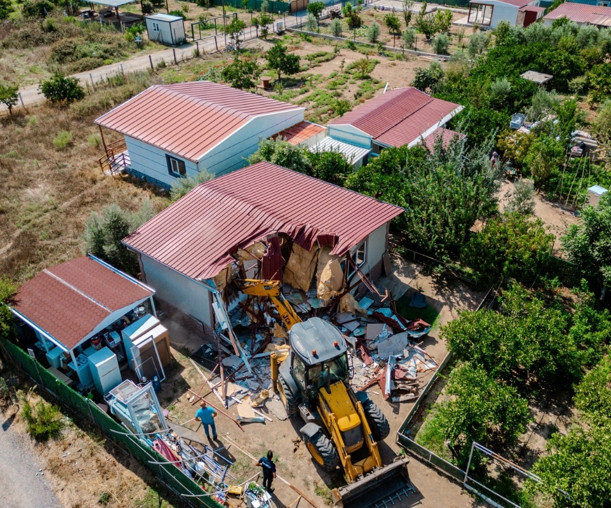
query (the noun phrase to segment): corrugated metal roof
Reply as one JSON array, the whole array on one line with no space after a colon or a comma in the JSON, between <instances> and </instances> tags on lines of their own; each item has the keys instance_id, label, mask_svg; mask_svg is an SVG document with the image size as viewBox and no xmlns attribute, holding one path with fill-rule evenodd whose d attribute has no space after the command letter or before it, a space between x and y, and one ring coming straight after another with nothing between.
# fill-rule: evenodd
<instances>
[{"instance_id":1,"label":"corrugated metal roof","mask_svg":"<svg viewBox=\"0 0 611 508\"><path fill-rule=\"evenodd\" d=\"M74 347L112 313L136 303L151 296L153 292L108 268L90 257L84 256L45 270L26 283L19 289L12 302L13 308L59 341L69 349Z\"/></svg>"},{"instance_id":2,"label":"corrugated metal roof","mask_svg":"<svg viewBox=\"0 0 611 508\"><path fill-rule=\"evenodd\" d=\"M193 279L207 279L216 275L234 259L230 255L239 247L244 248L275 233L284 233L309 251L319 237L334 239L332 253L342 255L373 231L401 213L401 208L267 162L261 162L199 185L185 196L139 228L136 232L124 239L126 245Z\"/></svg>"},{"instance_id":3,"label":"corrugated metal roof","mask_svg":"<svg viewBox=\"0 0 611 508\"><path fill-rule=\"evenodd\" d=\"M339 141L327 136L309 150L315 152L337 151L343 154L350 163L358 161L367 155L371 149L359 147L343 142Z\"/></svg>"},{"instance_id":4,"label":"corrugated metal roof","mask_svg":"<svg viewBox=\"0 0 611 508\"><path fill-rule=\"evenodd\" d=\"M153 86L96 119L96 124L153 145L165 151L195 162L216 145L255 117L274 113L305 109L293 105L219 84L206 81Z\"/></svg>"},{"instance_id":5,"label":"corrugated metal roof","mask_svg":"<svg viewBox=\"0 0 611 508\"><path fill-rule=\"evenodd\" d=\"M422 143L431 151L433 151L438 140L441 138L443 147L446 148L451 141L456 137L459 139L465 138L465 135L452 130L439 127L428 136L424 139Z\"/></svg>"},{"instance_id":6,"label":"corrugated metal roof","mask_svg":"<svg viewBox=\"0 0 611 508\"><path fill-rule=\"evenodd\" d=\"M546 15L543 19L552 20L559 19L565 17L577 23L586 23L598 26L611 27L611 7L590 5L570 2L565 2Z\"/></svg>"},{"instance_id":7,"label":"corrugated metal roof","mask_svg":"<svg viewBox=\"0 0 611 508\"><path fill-rule=\"evenodd\" d=\"M368 101L338 119L333 120L330 124L336 125L349 124L370 135L375 140L391 146L401 146L413 142L427 130L436 124L445 116L460 107L459 105L434 98L415 88L411 87L391 90Z\"/></svg>"},{"instance_id":8,"label":"corrugated metal roof","mask_svg":"<svg viewBox=\"0 0 611 508\"><path fill-rule=\"evenodd\" d=\"M286 129L271 137L273 139L282 138L292 145L298 145L310 138L325 131L326 127L306 121L303 121Z\"/></svg>"}]
</instances>

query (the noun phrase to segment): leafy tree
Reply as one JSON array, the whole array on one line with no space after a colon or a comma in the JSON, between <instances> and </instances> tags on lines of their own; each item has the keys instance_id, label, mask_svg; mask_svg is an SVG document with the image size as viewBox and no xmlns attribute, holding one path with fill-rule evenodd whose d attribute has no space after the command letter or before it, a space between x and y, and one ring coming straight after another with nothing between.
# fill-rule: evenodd
<instances>
[{"instance_id":1,"label":"leafy tree","mask_svg":"<svg viewBox=\"0 0 611 508\"><path fill-rule=\"evenodd\" d=\"M445 34L449 32L452 22L452 12L448 10L444 10L438 9L435 13L434 22L435 32Z\"/></svg>"},{"instance_id":2,"label":"leafy tree","mask_svg":"<svg viewBox=\"0 0 611 508\"><path fill-rule=\"evenodd\" d=\"M436 31L434 16L426 13L427 7L427 1L423 2L415 23L418 30L425 35L426 40L429 42Z\"/></svg>"},{"instance_id":3,"label":"leafy tree","mask_svg":"<svg viewBox=\"0 0 611 508\"><path fill-rule=\"evenodd\" d=\"M499 135L498 148L504 153L504 157L513 163L514 167L521 168L523 165L531 144L536 137L533 133L529 133L505 130Z\"/></svg>"},{"instance_id":4,"label":"leafy tree","mask_svg":"<svg viewBox=\"0 0 611 508\"><path fill-rule=\"evenodd\" d=\"M38 18L43 19L47 17L54 9L54 5L48 0L26 0L23 4L22 13L25 18Z\"/></svg>"},{"instance_id":5,"label":"leafy tree","mask_svg":"<svg viewBox=\"0 0 611 508\"><path fill-rule=\"evenodd\" d=\"M48 80L40 82L40 89L45 98L50 102L54 104L68 104L80 99L84 98L85 94L84 90L79 84L78 79L71 77L67 77L60 73L56 73Z\"/></svg>"},{"instance_id":6,"label":"leafy tree","mask_svg":"<svg viewBox=\"0 0 611 508\"><path fill-rule=\"evenodd\" d=\"M287 49L281 42L276 42L272 48L267 52L265 57L267 58L269 68L276 70L278 74L278 81L281 81L281 74L292 75L299 72L299 56L288 53Z\"/></svg>"},{"instance_id":7,"label":"leafy tree","mask_svg":"<svg viewBox=\"0 0 611 508\"><path fill-rule=\"evenodd\" d=\"M238 18L233 18L230 23L224 26L223 31L228 35L229 35L234 47L238 52L240 48L240 36L243 32L246 27L246 23Z\"/></svg>"},{"instance_id":8,"label":"leafy tree","mask_svg":"<svg viewBox=\"0 0 611 508\"><path fill-rule=\"evenodd\" d=\"M562 238L563 248L573 262L584 276L594 280L599 284L607 288L611 287L611 193L608 192L601 197L597 208L586 206L582 211L583 223L579 225L575 224L570 226L567 234Z\"/></svg>"},{"instance_id":9,"label":"leafy tree","mask_svg":"<svg viewBox=\"0 0 611 508\"><path fill-rule=\"evenodd\" d=\"M490 102L491 106L498 108L502 107L510 95L512 87L511 86L511 82L505 77L498 78L490 84Z\"/></svg>"},{"instance_id":10,"label":"leafy tree","mask_svg":"<svg viewBox=\"0 0 611 508\"><path fill-rule=\"evenodd\" d=\"M0 0L0 20L2 20L7 19L9 15L13 12L14 9L11 0Z\"/></svg>"},{"instance_id":11,"label":"leafy tree","mask_svg":"<svg viewBox=\"0 0 611 508\"><path fill-rule=\"evenodd\" d=\"M433 49L436 54L448 54L449 46L450 40L449 42L449 38L446 34L442 33L436 36L432 43Z\"/></svg>"},{"instance_id":12,"label":"leafy tree","mask_svg":"<svg viewBox=\"0 0 611 508\"><path fill-rule=\"evenodd\" d=\"M322 180L341 186L345 183L346 177L354 170L351 164L342 153L333 151L315 152L308 152L308 157L313 168L313 176Z\"/></svg>"},{"instance_id":13,"label":"leafy tree","mask_svg":"<svg viewBox=\"0 0 611 508\"><path fill-rule=\"evenodd\" d=\"M0 277L0 336L6 338L7 338L14 333L12 314L6 305L4 304L9 302L10 298L15 294L16 288L10 281L4 277Z\"/></svg>"},{"instance_id":14,"label":"leafy tree","mask_svg":"<svg viewBox=\"0 0 611 508\"><path fill-rule=\"evenodd\" d=\"M400 35L401 31L401 24L398 16L394 13L390 13L385 15L384 22L390 33L394 36L392 37Z\"/></svg>"},{"instance_id":15,"label":"leafy tree","mask_svg":"<svg viewBox=\"0 0 611 508\"><path fill-rule=\"evenodd\" d=\"M241 59L236 55L232 63L223 68L222 73L223 80L230 83L232 87L242 89L252 89L256 86L255 82L261 74L261 70L256 61L249 59Z\"/></svg>"},{"instance_id":16,"label":"leafy tree","mask_svg":"<svg viewBox=\"0 0 611 508\"><path fill-rule=\"evenodd\" d=\"M2 103L6 106L8 110L10 115L12 115L12 108L17 104L18 100L18 87L16 86L6 85L0 84L0 103Z\"/></svg>"},{"instance_id":17,"label":"leafy tree","mask_svg":"<svg viewBox=\"0 0 611 508\"><path fill-rule=\"evenodd\" d=\"M527 111L527 116L530 121L534 122L542 120L545 117L553 112L559 104L560 100L557 94L553 91L549 92L543 89L539 89L532 97L530 107Z\"/></svg>"},{"instance_id":18,"label":"leafy tree","mask_svg":"<svg viewBox=\"0 0 611 508\"><path fill-rule=\"evenodd\" d=\"M273 17L265 12L261 12L260 16L257 18L253 18L253 24L257 27L261 26L261 35L264 40L266 40L269 33L269 27L273 22Z\"/></svg>"},{"instance_id":19,"label":"leafy tree","mask_svg":"<svg viewBox=\"0 0 611 508\"><path fill-rule=\"evenodd\" d=\"M434 411L435 422L439 425L459 466L465 468L469 458L471 443L475 441L486 446L510 446L516 443L520 435L524 433L529 419L528 401L520 396L515 388L496 381L484 368L470 364L464 364L451 371L447 385L446 392L452 399L436 405Z\"/></svg>"},{"instance_id":20,"label":"leafy tree","mask_svg":"<svg viewBox=\"0 0 611 508\"><path fill-rule=\"evenodd\" d=\"M403 0L403 16L406 28L406 30L409 26L411 22L412 16L412 9L414 2L413 0Z\"/></svg>"},{"instance_id":21,"label":"leafy tree","mask_svg":"<svg viewBox=\"0 0 611 508\"><path fill-rule=\"evenodd\" d=\"M317 1L313 2L310 2L307 7L307 11L308 13L313 15L316 20L317 25L318 25L320 21L320 17L325 7L325 3L321 1Z\"/></svg>"},{"instance_id":22,"label":"leafy tree","mask_svg":"<svg viewBox=\"0 0 611 508\"><path fill-rule=\"evenodd\" d=\"M438 62L431 62L428 68L416 68L415 75L412 85L420 90L427 92L434 93L438 85L444 78L445 74L441 66Z\"/></svg>"},{"instance_id":23,"label":"leafy tree","mask_svg":"<svg viewBox=\"0 0 611 508\"><path fill-rule=\"evenodd\" d=\"M611 382L611 356L607 355L599 363L596 367L586 374L577 388L574 400L576 407L584 413L589 420L598 425L603 424L611 424L611 391L608 386Z\"/></svg>"},{"instance_id":24,"label":"leafy tree","mask_svg":"<svg viewBox=\"0 0 611 508\"><path fill-rule=\"evenodd\" d=\"M351 3L348 0L342 8L342 13L344 17L348 18L354 13L354 9Z\"/></svg>"},{"instance_id":25,"label":"leafy tree","mask_svg":"<svg viewBox=\"0 0 611 508\"><path fill-rule=\"evenodd\" d=\"M88 252L106 261L119 269L131 274L136 274L139 270L137 259L134 253L130 251L120 242L148 218L152 217L152 210L149 205L141 215L134 214L122 209L118 205L114 204L104 209L101 213L93 212L86 222L85 237Z\"/></svg>"},{"instance_id":26,"label":"leafy tree","mask_svg":"<svg viewBox=\"0 0 611 508\"><path fill-rule=\"evenodd\" d=\"M248 162L254 164L261 161L266 161L313 176L313 169L309 159L307 149L303 147L293 145L282 139L276 140L262 140L257 151L249 157Z\"/></svg>"},{"instance_id":27,"label":"leafy tree","mask_svg":"<svg viewBox=\"0 0 611 508\"><path fill-rule=\"evenodd\" d=\"M362 58L353 63L353 68L355 69L356 73L360 75L363 79L367 77L369 72L370 72L370 63L368 59L366 58Z\"/></svg>"},{"instance_id":28,"label":"leafy tree","mask_svg":"<svg viewBox=\"0 0 611 508\"><path fill-rule=\"evenodd\" d=\"M526 216L515 213L507 213L500 218L489 220L482 231L473 235L463 249L462 259L465 264L473 268L481 280L488 284L497 285L501 279L507 280L515 279L525 283L530 283L536 279L537 275L545 270L549 259L555 236L547 233L543 222L539 219L532 219Z\"/></svg>"},{"instance_id":29,"label":"leafy tree","mask_svg":"<svg viewBox=\"0 0 611 508\"><path fill-rule=\"evenodd\" d=\"M532 141L524 161L526 166L533 178L536 187L540 188L545 181L551 176L553 170L559 167L563 164L565 157L565 150L560 140L543 135L538 137Z\"/></svg>"},{"instance_id":30,"label":"leafy tree","mask_svg":"<svg viewBox=\"0 0 611 508\"><path fill-rule=\"evenodd\" d=\"M599 109L596 117L592 123L592 130L599 143L604 151L608 166L611 167L611 99L608 99Z\"/></svg>"},{"instance_id":31,"label":"leafy tree","mask_svg":"<svg viewBox=\"0 0 611 508\"><path fill-rule=\"evenodd\" d=\"M551 296L539 295L513 282L501 294L499 312L487 310L462 313L459 319L451 322L443 328L442 335L448 342L448 346L457 359L471 362L487 371L490 375L522 389L530 385L543 384L553 388L564 387L581 377L579 348L568 333L571 318L560 303Z\"/></svg>"},{"instance_id":32,"label":"leafy tree","mask_svg":"<svg viewBox=\"0 0 611 508\"><path fill-rule=\"evenodd\" d=\"M195 176L176 179L172 185L170 192L171 201L176 201L185 195L198 185L214 178L204 169Z\"/></svg>"},{"instance_id":33,"label":"leafy tree","mask_svg":"<svg viewBox=\"0 0 611 508\"><path fill-rule=\"evenodd\" d=\"M394 223L407 242L420 250L441 258L448 256L457 256L462 246L466 242L470 229L478 218L486 218L496 211L495 193L497 185L495 181L496 173L492 170L490 162L490 143L469 150L463 140L455 139L444 148L442 144L436 145L432 154L420 146L409 148L405 147L384 149L379 156L349 176L346 186L355 190L403 207L405 211Z\"/></svg>"},{"instance_id":34,"label":"leafy tree","mask_svg":"<svg viewBox=\"0 0 611 508\"><path fill-rule=\"evenodd\" d=\"M312 32L320 29L317 21L315 17L310 13L308 13L306 21L306 28L307 30Z\"/></svg>"},{"instance_id":35,"label":"leafy tree","mask_svg":"<svg viewBox=\"0 0 611 508\"><path fill-rule=\"evenodd\" d=\"M362 20L358 13L354 11L348 16L347 23L348 25L351 30L357 29L361 27L362 25Z\"/></svg>"},{"instance_id":36,"label":"leafy tree","mask_svg":"<svg viewBox=\"0 0 611 508\"><path fill-rule=\"evenodd\" d=\"M375 21L368 27L367 32L367 37L370 43L375 43L378 41L381 31L380 25L376 22Z\"/></svg>"}]
</instances>

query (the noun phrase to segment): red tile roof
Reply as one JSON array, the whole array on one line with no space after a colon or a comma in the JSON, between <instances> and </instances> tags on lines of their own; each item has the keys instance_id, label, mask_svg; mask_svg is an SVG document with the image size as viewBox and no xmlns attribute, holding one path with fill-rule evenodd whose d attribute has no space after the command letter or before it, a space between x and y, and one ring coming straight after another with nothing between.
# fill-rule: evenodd
<instances>
[{"instance_id":1,"label":"red tile roof","mask_svg":"<svg viewBox=\"0 0 611 508\"><path fill-rule=\"evenodd\" d=\"M12 302L13 308L59 341L69 349L73 348L113 312L130 306L151 296L153 292L114 271L88 256L77 258L45 270L26 283L19 289Z\"/></svg>"},{"instance_id":2,"label":"red tile roof","mask_svg":"<svg viewBox=\"0 0 611 508\"><path fill-rule=\"evenodd\" d=\"M569 2L565 2L549 13L542 19L549 20L555 20L565 17L577 23L585 23L597 26L611 27L611 7L599 6L576 3Z\"/></svg>"},{"instance_id":3,"label":"red tile roof","mask_svg":"<svg viewBox=\"0 0 611 508\"><path fill-rule=\"evenodd\" d=\"M96 124L153 145L181 157L195 162L201 158L206 152L257 116L287 111L296 111L305 109L293 105L236 89L225 85L204 81L152 86L139 94L96 119Z\"/></svg>"},{"instance_id":4,"label":"red tile roof","mask_svg":"<svg viewBox=\"0 0 611 508\"><path fill-rule=\"evenodd\" d=\"M427 94L415 88L400 88L391 90L368 101L341 117L332 121L329 125L336 125L349 124L370 135L374 140L390 146L400 146L412 143L428 129L434 126L449 114L460 111L461 107L457 104L433 98Z\"/></svg>"},{"instance_id":5,"label":"red tile roof","mask_svg":"<svg viewBox=\"0 0 611 508\"><path fill-rule=\"evenodd\" d=\"M342 255L376 229L402 213L401 208L267 162L261 162L199 185L188 194L153 218L124 240L126 245L193 279L207 279L215 276L234 259L230 255L239 247L244 248L275 233L284 233L309 251L317 240L333 245L332 254Z\"/></svg>"},{"instance_id":6,"label":"red tile roof","mask_svg":"<svg viewBox=\"0 0 611 508\"><path fill-rule=\"evenodd\" d=\"M293 145L298 145L310 138L325 131L326 127L313 123L307 121L303 121L282 131L279 133L272 136L272 140L281 137L289 143Z\"/></svg>"}]
</instances>

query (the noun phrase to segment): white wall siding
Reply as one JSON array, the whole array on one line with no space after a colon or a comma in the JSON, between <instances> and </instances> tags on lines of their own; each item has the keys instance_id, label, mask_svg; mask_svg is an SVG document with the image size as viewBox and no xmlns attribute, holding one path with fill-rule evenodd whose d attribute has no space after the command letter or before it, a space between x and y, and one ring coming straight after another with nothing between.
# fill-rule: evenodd
<instances>
[{"instance_id":1,"label":"white wall siding","mask_svg":"<svg viewBox=\"0 0 611 508\"><path fill-rule=\"evenodd\" d=\"M156 296L169 303L183 312L212 327L211 308L211 293L204 287L192 280L146 256L140 255L145 282L156 290Z\"/></svg>"},{"instance_id":2,"label":"white wall siding","mask_svg":"<svg viewBox=\"0 0 611 508\"><path fill-rule=\"evenodd\" d=\"M485 2L494 5L494 8L490 28L496 28L500 22L504 21L508 21L512 26L516 26L516 23L518 15L518 7L509 4L505 4L497 2L492 1L490 2Z\"/></svg>"},{"instance_id":3,"label":"white wall siding","mask_svg":"<svg viewBox=\"0 0 611 508\"><path fill-rule=\"evenodd\" d=\"M224 174L243 167L247 165L246 158L252 154L258 149L260 141L269 137L302 121L304 117L304 110L300 109L296 111L281 112L257 117L232 134L204 155L200 160L199 166L214 175Z\"/></svg>"},{"instance_id":4,"label":"white wall siding","mask_svg":"<svg viewBox=\"0 0 611 508\"><path fill-rule=\"evenodd\" d=\"M381 261L386 248L387 235L389 227L389 223L387 223L374 230L368 237L367 244L366 263L370 269L372 268Z\"/></svg>"},{"instance_id":5,"label":"white wall siding","mask_svg":"<svg viewBox=\"0 0 611 508\"><path fill-rule=\"evenodd\" d=\"M343 125L329 125L328 130L328 136L334 139L365 148L372 148L372 137L359 129L347 124Z\"/></svg>"},{"instance_id":6,"label":"white wall siding","mask_svg":"<svg viewBox=\"0 0 611 508\"><path fill-rule=\"evenodd\" d=\"M168 166L166 156L166 152L154 146L127 136L125 136L126 143L130 159L130 167L137 172L147 176L154 180L162 183L169 188L177 178L169 174ZM193 177L199 172L198 165L194 162L175 157L184 161L186 166L187 176Z\"/></svg>"}]
</instances>

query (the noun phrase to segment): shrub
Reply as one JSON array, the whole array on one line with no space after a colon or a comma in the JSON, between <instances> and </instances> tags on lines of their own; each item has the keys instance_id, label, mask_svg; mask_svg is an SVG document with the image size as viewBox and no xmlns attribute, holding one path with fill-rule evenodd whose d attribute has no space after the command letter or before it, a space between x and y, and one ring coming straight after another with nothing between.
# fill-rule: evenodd
<instances>
[{"instance_id":1,"label":"shrub","mask_svg":"<svg viewBox=\"0 0 611 508\"><path fill-rule=\"evenodd\" d=\"M62 416L58 408L52 404L48 404L41 400L33 407L27 399L23 404L22 415L27 425L27 430L37 441L45 441L52 437L58 436L63 427Z\"/></svg>"},{"instance_id":2,"label":"shrub","mask_svg":"<svg viewBox=\"0 0 611 508\"><path fill-rule=\"evenodd\" d=\"M485 51L488 46L489 42L489 38L487 34L479 32L481 33L475 33L471 36L469 40L468 51L470 56L474 57L481 54Z\"/></svg>"},{"instance_id":3,"label":"shrub","mask_svg":"<svg viewBox=\"0 0 611 508\"><path fill-rule=\"evenodd\" d=\"M347 22L350 29L357 29L361 27L362 25L362 20L360 16L359 16L357 12L352 12L348 18Z\"/></svg>"},{"instance_id":4,"label":"shrub","mask_svg":"<svg viewBox=\"0 0 611 508\"><path fill-rule=\"evenodd\" d=\"M491 84L490 89L490 101L493 106L501 108L509 96L511 92L511 82L505 77L501 77L503 78L498 78Z\"/></svg>"},{"instance_id":5,"label":"shrub","mask_svg":"<svg viewBox=\"0 0 611 508\"><path fill-rule=\"evenodd\" d=\"M436 36L432 43L433 50L437 54L448 54L449 44L449 37L443 33Z\"/></svg>"},{"instance_id":6,"label":"shrub","mask_svg":"<svg viewBox=\"0 0 611 508\"><path fill-rule=\"evenodd\" d=\"M153 5L149 2L143 2L142 5L142 13L146 15L148 14L152 14L154 9L153 10Z\"/></svg>"},{"instance_id":7,"label":"shrub","mask_svg":"<svg viewBox=\"0 0 611 508\"><path fill-rule=\"evenodd\" d=\"M103 58L90 57L86 57L70 64L67 67L68 72L75 73L82 72L97 68L106 64Z\"/></svg>"},{"instance_id":8,"label":"shrub","mask_svg":"<svg viewBox=\"0 0 611 508\"><path fill-rule=\"evenodd\" d=\"M403 31L402 37L406 48L412 49L415 47L416 39L416 35L415 30L409 28Z\"/></svg>"},{"instance_id":9,"label":"shrub","mask_svg":"<svg viewBox=\"0 0 611 508\"><path fill-rule=\"evenodd\" d=\"M83 89L76 78L67 77L60 73L55 73L51 79L41 82L40 87L41 92L48 101L54 104L68 104L85 97L85 93Z\"/></svg>"},{"instance_id":10,"label":"shrub","mask_svg":"<svg viewBox=\"0 0 611 508\"><path fill-rule=\"evenodd\" d=\"M308 12L306 23L306 29L309 31L316 31L318 28L318 23L316 18L313 14L309 13Z\"/></svg>"},{"instance_id":11,"label":"shrub","mask_svg":"<svg viewBox=\"0 0 611 508\"><path fill-rule=\"evenodd\" d=\"M25 18L44 18L53 11L54 5L50 1L46 0L33 0L35 1L25 0L27 1L23 4L22 13Z\"/></svg>"},{"instance_id":12,"label":"shrub","mask_svg":"<svg viewBox=\"0 0 611 508\"><path fill-rule=\"evenodd\" d=\"M339 19L335 19L331 22L330 29L331 29L331 33L336 37L340 37L342 34L343 26L342 28L342 23Z\"/></svg>"},{"instance_id":13,"label":"shrub","mask_svg":"<svg viewBox=\"0 0 611 508\"><path fill-rule=\"evenodd\" d=\"M368 27L367 32L367 37L370 43L375 43L377 42L380 35L381 30L380 25L376 22L375 21Z\"/></svg>"},{"instance_id":14,"label":"shrub","mask_svg":"<svg viewBox=\"0 0 611 508\"><path fill-rule=\"evenodd\" d=\"M529 180L520 180L515 183L515 190L508 203L506 209L509 212L514 212L521 215L529 215L533 214L535 205L534 196L535 191L533 182Z\"/></svg>"},{"instance_id":15,"label":"shrub","mask_svg":"<svg viewBox=\"0 0 611 508\"><path fill-rule=\"evenodd\" d=\"M194 177L177 178L172 185L170 193L171 199L172 201L176 201L185 195L198 185L211 179L213 177L204 169Z\"/></svg>"},{"instance_id":16,"label":"shrub","mask_svg":"<svg viewBox=\"0 0 611 508\"><path fill-rule=\"evenodd\" d=\"M13 12L14 8L13 8L11 0L0 0L0 20L4 20L5 19Z\"/></svg>"},{"instance_id":17,"label":"shrub","mask_svg":"<svg viewBox=\"0 0 611 508\"><path fill-rule=\"evenodd\" d=\"M60 131L57 135L53 140L53 143L56 149L60 150L66 148L72 141L73 137L73 133L70 131Z\"/></svg>"}]
</instances>

